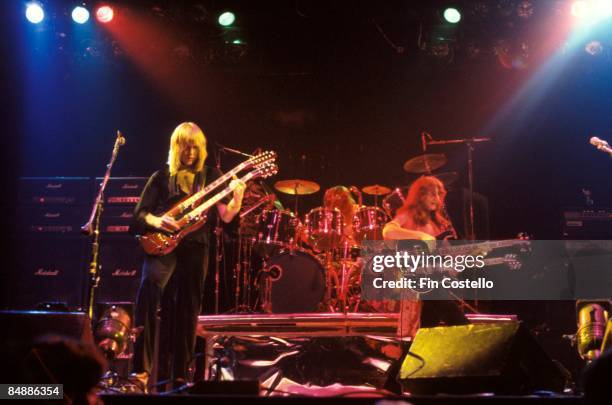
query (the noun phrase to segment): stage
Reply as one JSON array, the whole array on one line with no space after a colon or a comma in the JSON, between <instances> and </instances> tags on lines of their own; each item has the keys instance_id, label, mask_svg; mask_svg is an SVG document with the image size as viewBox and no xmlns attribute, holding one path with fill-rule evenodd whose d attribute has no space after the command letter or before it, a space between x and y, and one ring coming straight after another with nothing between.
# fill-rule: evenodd
<instances>
[{"instance_id":1,"label":"stage","mask_svg":"<svg viewBox=\"0 0 612 405\"><path fill-rule=\"evenodd\" d=\"M2 94L7 113L1 145L4 198L0 202L3 255L0 282L0 352L4 356L1 384L63 384L63 402L95 404L99 396L105 403L153 401L396 403L587 403L609 395L612 351L612 140L612 0L486 0L482 1L332 0L148 0L75 3L71 0L0 1L5 32L2 50L6 79Z\"/></svg>"}]
</instances>

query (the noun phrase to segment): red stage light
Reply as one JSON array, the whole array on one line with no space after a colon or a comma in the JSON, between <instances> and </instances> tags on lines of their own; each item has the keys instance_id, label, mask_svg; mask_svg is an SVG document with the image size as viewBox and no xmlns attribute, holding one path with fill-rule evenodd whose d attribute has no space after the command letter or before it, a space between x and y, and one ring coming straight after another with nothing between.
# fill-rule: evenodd
<instances>
[{"instance_id":1,"label":"red stage light","mask_svg":"<svg viewBox=\"0 0 612 405\"><path fill-rule=\"evenodd\" d=\"M113 19L114 13L112 8L108 6L102 6L98 8L96 12L96 16L98 20L99 21L103 23L107 23L111 21Z\"/></svg>"}]
</instances>

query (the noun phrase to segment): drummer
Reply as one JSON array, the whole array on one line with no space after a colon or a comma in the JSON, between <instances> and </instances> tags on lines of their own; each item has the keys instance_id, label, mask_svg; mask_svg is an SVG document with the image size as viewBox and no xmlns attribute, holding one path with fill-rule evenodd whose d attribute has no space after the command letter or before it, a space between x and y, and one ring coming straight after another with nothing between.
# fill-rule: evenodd
<instances>
[{"instance_id":1,"label":"drummer","mask_svg":"<svg viewBox=\"0 0 612 405\"><path fill-rule=\"evenodd\" d=\"M351 192L347 187L338 185L330 188L325 192L323 204L325 208L333 209L337 209L341 212L343 221L343 236L346 238L348 242L354 242L353 219L359 207L352 196Z\"/></svg>"}]
</instances>

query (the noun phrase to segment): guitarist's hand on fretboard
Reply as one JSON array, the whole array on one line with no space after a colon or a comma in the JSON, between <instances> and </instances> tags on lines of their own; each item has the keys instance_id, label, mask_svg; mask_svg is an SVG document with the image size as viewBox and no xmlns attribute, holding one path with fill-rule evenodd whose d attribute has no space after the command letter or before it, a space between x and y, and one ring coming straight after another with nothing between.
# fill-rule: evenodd
<instances>
[{"instance_id":1,"label":"guitarist's hand on fretboard","mask_svg":"<svg viewBox=\"0 0 612 405\"><path fill-rule=\"evenodd\" d=\"M233 198L237 201L242 201L246 187L246 183L234 176L234 178L230 183L229 187L233 190Z\"/></svg>"}]
</instances>

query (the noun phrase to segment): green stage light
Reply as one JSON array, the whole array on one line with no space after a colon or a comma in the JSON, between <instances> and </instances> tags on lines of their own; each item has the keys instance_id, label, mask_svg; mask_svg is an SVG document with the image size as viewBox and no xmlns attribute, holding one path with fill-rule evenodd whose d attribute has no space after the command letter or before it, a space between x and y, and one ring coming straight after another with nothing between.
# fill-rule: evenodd
<instances>
[{"instance_id":1,"label":"green stage light","mask_svg":"<svg viewBox=\"0 0 612 405\"><path fill-rule=\"evenodd\" d=\"M218 22L221 26L228 27L232 25L235 21L236 17L235 16L232 12L226 11L228 12L223 12L218 18Z\"/></svg>"},{"instance_id":2,"label":"green stage light","mask_svg":"<svg viewBox=\"0 0 612 405\"><path fill-rule=\"evenodd\" d=\"M450 23L454 24L458 23L461 19L461 14L458 9L450 7L445 9L443 15L445 20Z\"/></svg>"}]
</instances>

